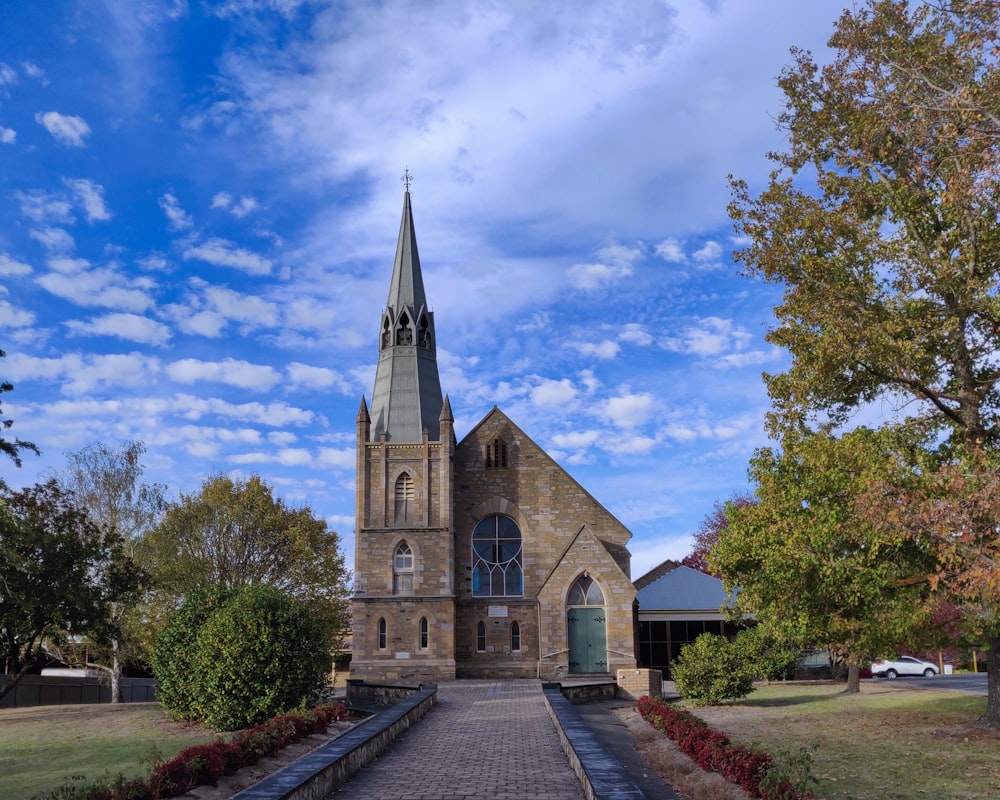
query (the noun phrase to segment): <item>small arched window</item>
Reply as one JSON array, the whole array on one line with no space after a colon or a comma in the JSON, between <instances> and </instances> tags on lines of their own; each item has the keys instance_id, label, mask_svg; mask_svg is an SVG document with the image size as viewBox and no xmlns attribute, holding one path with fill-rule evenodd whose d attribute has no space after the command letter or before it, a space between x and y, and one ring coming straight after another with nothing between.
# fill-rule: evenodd
<instances>
[{"instance_id":1,"label":"small arched window","mask_svg":"<svg viewBox=\"0 0 1000 800\"><path fill-rule=\"evenodd\" d=\"M486 652L486 627L484 622L480 621L477 626L476 639L476 650L479 652Z\"/></svg>"},{"instance_id":2,"label":"small arched window","mask_svg":"<svg viewBox=\"0 0 1000 800\"><path fill-rule=\"evenodd\" d=\"M485 458L485 465L487 469L507 468L508 464L507 444L501 438L496 437L493 441L487 444Z\"/></svg>"},{"instance_id":3,"label":"small arched window","mask_svg":"<svg viewBox=\"0 0 1000 800\"><path fill-rule=\"evenodd\" d=\"M521 632L519 623L515 621L511 625L510 632L511 644L510 642L511 651L520 651L521 647Z\"/></svg>"},{"instance_id":4,"label":"small arched window","mask_svg":"<svg viewBox=\"0 0 1000 800\"><path fill-rule=\"evenodd\" d=\"M394 554L393 567L393 594L408 594L413 592L413 577L414 563L413 552L407 542L403 541L398 544Z\"/></svg>"},{"instance_id":5,"label":"small arched window","mask_svg":"<svg viewBox=\"0 0 1000 800\"><path fill-rule=\"evenodd\" d=\"M411 521L414 502L414 482L412 476L405 471L398 478L395 484L394 501L394 522L396 527L408 525Z\"/></svg>"},{"instance_id":6,"label":"small arched window","mask_svg":"<svg viewBox=\"0 0 1000 800\"><path fill-rule=\"evenodd\" d=\"M396 330L396 345L413 345L413 333L408 316L404 312L399 319Z\"/></svg>"},{"instance_id":7,"label":"small arched window","mask_svg":"<svg viewBox=\"0 0 1000 800\"><path fill-rule=\"evenodd\" d=\"M387 647L387 624L385 618L380 618L378 622L377 633L377 648L384 651Z\"/></svg>"},{"instance_id":8,"label":"small arched window","mask_svg":"<svg viewBox=\"0 0 1000 800\"><path fill-rule=\"evenodd\" d=\"M419 649L427 649L429 645L429 624L426 617L421 617L419 625L419 644L418 642Z\"/></svg>"}]
</instances>

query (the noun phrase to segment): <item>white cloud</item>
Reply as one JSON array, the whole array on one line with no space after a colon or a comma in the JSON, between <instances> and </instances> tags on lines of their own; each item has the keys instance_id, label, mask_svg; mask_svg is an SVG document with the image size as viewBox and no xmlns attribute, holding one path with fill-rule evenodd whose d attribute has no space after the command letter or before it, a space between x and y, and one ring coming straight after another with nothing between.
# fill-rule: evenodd
<instances>
[{"instance_id":1,"label":"white cloud","mask_svg":"<svg viewBox=\"0 0 1000 800\"><path fill-rule=\"evenodd\" d=\"M654 340L651 334L646 331L643 325L636 323L627 323L618 335L619 341L629 342L641 346L649 346Z\"/></svg>"},{"instance_id":2,"label":"white cloud","mask_svg":"<svg viewBox=\"0 0 1000 800\"><path fill-rule=\"evenodd\" d=\"M0 62L0 86L11 85L17 82L18 76L16 71L6 63Z\"/></svg>"},{"instance_id":3,"label":"white cloud","mask_svg":"<svg viewBox=\"0 0 1000 800\"><path fill-rule=\"evenodd\" d=\"M287 365L286 370L291 388L300 388L323 389L334 387L344 393L351 393L354 389L354 385L344 380L338 372L327 368L313 366L297 362L292 362Z\"/></svg>"},{"instance_id":4,"label":"white cloud","mask_svg":"<svg viewBox=\"0 0 1000 800\"><path fill-rule=\"evenodd\" d=\"M70 320L66 324L72 335L85 336L114 336L123 340L160 346L166 344L171 337L171 331L166 325L136 314L126 313L113 313L86 322Z\"/></svg>"},{"instance_id":5,"label":"white cloud","mask_svg":"<svg viewBox=\"0 0 1000 800\"><path fill-rule=\"evenodd\" d=\"M159 198L159 204L161 209L167 218L168 228L172 231L181 231L189 229L193 226L193 220L182 208L178 199L172 193L166 193Z\"/></svg>"},{"instance_id":6,"label":"white cloud","mask_svg":"<svg viewBox=\"0 0 1000 800\"><path fill-rule=\"evenodd\" d=\"M620 350L619 343L606 339L599 343L574 342L571 346L578 350L583 356L592 356L599 359L606 360L612 359L616 357Z\"/></svg>"},{"instance_id":7,"label":"white cloud","mask_svg":"<svg viewBox=\"0 0 1000 800\"><path fill-rule=\"evenodd\" d=\"M0 125L0 143L5 144L13 144L16 140L17 135L15 130Z\"/></svg>"},{"instance_id":8,"label":"white cloud","mask_svg":"<svg viewBox=\"0 0 1000 800\"><path fill-rule=\"evenodd\" d=\"M273 265L271 261L240 247L234 243L220 238L213 238L200 245L189 247L183 253L184 259L199 259L217 266L225 266L240 269L252 275L266 275L271 273Z\"/></svg>"},{"instance_id":9,"label":"white cloud","mask_svg":"<svg viewBox=\"0 0 1000 800\"><path fill-rule=\"evenodd\" d=\"M644 424L654 411L654 400L652 395L648 393L630 393L610 398L604 404L602 411L603 415L616 426L623 428L632 428Z\"/></svg>"},{"instance_id":10,"label":"white cloud","mask_svg":"<svg viewBox=\"0 0 1000 800\"><path fill-rule=\"evenodd\" d=\"M82 207L87 218L88 222L103 221L111 219L111 215L104 202L104 187L86 179L64 179L65 184L70 187Z\"/></svg>"},{"instance_id":11,"label":"white cloud","mask_svg":"<svg viewBox=\"0 0 1000 800\"><path fill-rule=\"evenodd\" d=\"M213 197L211 203L211 208L228 210L235 217L241 219L247 216L248 214L257 209L258 205L257 201L253 197L244 196L235 202L232 196L225 192L220 192Z\"/></svg>"},{"instance_id":12,"label":"white cloud","mask_svg":"<svg viewBox=\"0 0 1000 800\"><path fill-rule=\"evenodd\" d=\"M649 452L658 445L657 440L647 436L633 436L621 439L610 438L603 443L603 449L618 455L635 455L644 454Z\"/></svg>"},{"instance_id":13,"label":"white cloud","mask_svg":"<svg viewBox=\"0 0 1000 800\"><path fill-rule=\"evenodd\" d=\"M0 327L18 328L30 326L35 323L35 314L29 311L17 308L5 300L0 299Z\"/></svg>"},{"instance_id":14,"label":"white cloud","mask_svg":"<svg viewBox=\"0 0 1000 800\"><path fill-rule=\"evenodd\" d=\"M596 430L587 430L556 434L551 437L552 443L557 447L564 450L576 450L588 448L596 442L601 436L601 432Z\"/></svg>"},{"instance_id":15,"label":"white cloud","mask_svg":"<svg viewBox=\"0 0 1000 800\"><path fill-rule=\"evenodd\" d=\"M725 355L743 353L752 340L752 335L744 328L736 324L730 319L711 316L699 320L697 325L688 326L679 337L669 338L661 342L661 347L672 351L708 359ZM730 366L739 365L735 360ZM726 365L717 360L719 365Z\"/></svg>"},{"instance_id":16,"label":"white cloud","mask_svg":"<svg viewBox=\"0 0 1000 800\"><path fill-rule=\"evenodd\" d=\"M71 235L65 230L61 228L50 227L39 229L33 229L29 232L29 236L40 243L44 247L51 252L58 253L67 253L72 251L75 247L75 241Z\"/></svg>"},{"instance_id":17,"label":"white cloud","mask_svg":"<svg viewBox=\"0 0 1000 800\"><path fill-rule=\"evenodd\" d=\"M660 242L655 248L655 254L664 260L670 263L682 263L688 260L683 251L682 244L677 240L673 238L669 238Z\"/></svg>"},{"instance_id":18,"label":"white cloud","mask_svg":"<svg viewBox=\"0 0 1000 800\"><path fill-rule=\"evenodd\" d=\"M643 255L639 249L616 244L601 248L596 254L600 260L596 263L574 265L568 271L571 282L578 288L587 291L592 291L633 274L634 264Z\"/></svg>"},{"instance_id":19,"label":"white cloud","mask_svg":"<svg viewBox=\"0 0 1000 800\"><path fill-rule=\"evenodd\" d=\"M14 193L14 197L17 199L22 216L38 223L48 222L69 223L73 222L72 204L64 199L43 191L36 190L24 192L20 191Z\"/></svg>"},{"instance_id":20,"label":"white cloud","mask_svg":"<svg viewBox=\"0 0 1000 800\"><path fill-rule=\"evenodd\" d=\"M32 272L31 266L25 263L16 260L5 253L0 253L0 276L9 276L26 275Z\"/></svg>"},{"instance_id":21,"label":"white cloud","mask_svg":"<svg viewBox=\"0 0 1000 800\"><path fill-rule=\"evenodd\" d=\"M246 361L229 358L219 361L211 362L190 358L176 361L166 366L166 371L171 379L180 383L192 383L204 381L217 382L245 389L266 390L271 388L281 380L281 376L271 366L252 364Z\"/></svg>"},{"instance_id":22,"label":"white cloud","mask_svg":"<svg viewBox=\"0 0 1000 800\"><path fill-rule=\"evenodd\" d=\"M544 378L529 392L533 404L544 407L562 406L573 401L577 395L577 390L568 379L555 380Z\"/></svg>"},{"instance_id":23,"label":"white cloud","mask_svg":"<svg viewBox=\"0 0 1000 800\"><path fill-rule=\"evenodd\" d=\"M84 138L91 133L91 129L80 116L63 115L55 111L34 114L36 121L48 130L51 135L61 144L72 147L85 147Z\"/></svg>"},{"instance_id":24,"label":"white cloud","mask_svg":"<svg viewBox=\"0 0 1000 800\"><path fill-rule=\"evenodd\" d=\"M310 425L316 423L317 415L312 411L295 407L283 402L262 403L256 402L236 404L217 398L208 398L183 394L179 394L169 400L169 407L181 416L191 419L199 419L203 416L212 415L243 421L248 421L270 426L279 427L287 425Z\"/></svg>"},{"instance_id":25,"label":"white cloud","mask_svg":"<svg viewBox=\"0 0 1000 800\"><path fill-rule=\"evenodd\" d=\"M319 449L317 457L317 466L334 468L348 470L353 470L356 466L356 452L354 448L345 448L341 449L324 447Z\"/></svg>"},{"instance_id":26,"label":"white cloud","mask_svg":"<svg viewBox=\"0 0 1000 800\"><path fill-rule=\"evenodd\" d=\"M87 263L81 260L51 260L48 264L56 270L37 278L37 283L51 293L84 307L104 307L133 312L144 312L155 304L150 294L153 284L146 278L127 278L112 268L87 269L81 267ZM65 269L75 264L77 269Z\"/></svg>"}]
</instances>

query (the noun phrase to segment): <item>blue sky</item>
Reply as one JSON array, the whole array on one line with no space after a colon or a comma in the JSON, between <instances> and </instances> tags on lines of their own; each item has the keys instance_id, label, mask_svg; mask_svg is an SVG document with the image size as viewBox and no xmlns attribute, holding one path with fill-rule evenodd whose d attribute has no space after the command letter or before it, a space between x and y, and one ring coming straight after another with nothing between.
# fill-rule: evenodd
<instances>
[{"instance_id":1,"label":"blue sky","mask_svg":"<svg viewBox=\"0 0 1000 800\"><path fill-rule=\"evenodd\" d=\"M340 533L353 560L354 419L362 396L371 398L380 314L385 304L402 204L404 168L415 176L410 192L428 299L435 313L442 387L451 399L460 439L495 403L632 530L633 576L690 551L690 536L715 502L747 489L747 459L766 441L761 422L769 405L760 373L784 369L788 357L763 341L779 289L740 277L730 258L737 244L726 210L730 172L761 190L769 168L764 153L784 146L773 121L783 105L774 81L796 45L826 61L826 42L845 3L822 0L710 0L607 2L331 2L311 0L54 0L44 3L0 2L0 219L0 377L16 385L2 400L14 434L41 447L20 469L0 459L0 477L16 488L39 480L88 442L144 441L148 478L190 494L212 473L261 474L291 504L307 503Z\"/></svg>"}]
</instances>

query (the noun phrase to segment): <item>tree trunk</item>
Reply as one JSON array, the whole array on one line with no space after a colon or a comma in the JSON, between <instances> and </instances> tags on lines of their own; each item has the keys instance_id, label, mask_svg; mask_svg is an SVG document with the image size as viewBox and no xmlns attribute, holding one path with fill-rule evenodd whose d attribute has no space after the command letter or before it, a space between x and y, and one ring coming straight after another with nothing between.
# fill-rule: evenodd
<instances>
[{"instance_id":1,"label":"tree trunk","mask_svg":"<svg viewBox=\"0 0 1000 800\"><path fill-rule=\"evenodd\" d=\"M112 642L112 657L110 683L111 703L122 703L122 692L121 681L122 673L120 661L119 642L115 638Z\"/></svg>"},{"instance_id":2,"label":"tree trunk","mask_svg":"<svg viewBox=\"0 0 1000 800\"><path fill-rule=\"evenodd\" d=\"M978 719L976 723L978 727L993 729L1000 729L1000 636L993 636L988 640L986 658L987 684L987 702L985 711Z\"/></svg>"},{"instance_id":3,"label":"tree trunk","mask_svg":"<svg viewBox=\"0 0 1000 800\"><path fill-rule=\"evenodd\" d=\"M850 662L848 665L848 671L847 684L844 693L850 694L859 693L860 691L860 672L859 665L855 662Z\"/></svg>"}]
</instances>

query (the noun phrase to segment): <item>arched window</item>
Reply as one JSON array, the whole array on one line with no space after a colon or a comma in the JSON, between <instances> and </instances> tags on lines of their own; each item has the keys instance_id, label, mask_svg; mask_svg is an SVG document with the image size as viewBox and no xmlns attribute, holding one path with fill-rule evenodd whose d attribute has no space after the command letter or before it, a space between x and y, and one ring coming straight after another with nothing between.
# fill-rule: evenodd
<instances>
[{"instance_id":1,"label":"arched window","mask_svg":"<svg viewBox=\"0 0 1000 800\"><path fill-rule=\"evenodd\" d=\"M413 592L413 576L414 562L412 550L406 541L399 543L395 551L393 565L393 594L408 594Z\"/></svg>"},{"instance_id":2,"label":"arched window","mask_svg":"<svg viewBox=\"0 0 1000 800\"><path fill-rule=\"evenodd\" d=\"M567 600L568 606L604 606L604 596L599 586L591 577L584 575L579 578L571 588Z\"/></svg>"},{"instance_id":3,"label":"arched window","mask_svg":"<svg viewBox=\"0 0 1000 800\"><path fill-rule=\"evenodd\" d=\"M492 441L486 445L485 464L487 469L507 468L508 464L507 451L507 445L501 438L497 437Z\"/></svg>"},{"instance_id":4,"label":"arched window","mask_svg":"<svg viewBox=\"0 0 1000 800\"><path fill-rule=\"evenodd\" d=\"M394 522L396 527L404 526L410 523L414 500L414 483L410 473L404 472L398 478L395 484L395 490L394 494L395 504Z\"/></svg>"},{"instance_id":5,"label":"arched window","mask_svg":"<svg viewBox=\"0 0 1000 800\"><path fill-rule=\"evenodd\" d=\"M484 622L480 621L477 626L476 639L476 650L479 652L486 652L486 627Z\"/></svg>"},{"instance_id":6,"label":"arched window","mask_svg":"<svg viewBox=\"0 0 1000 800\"><path fill-rule=\"evenodd\" d=\"M519 623L515 621L511 624L510 633L511 642L510 646L512 651L520 651L521 647L521 633Z\"/></svg>"},{"instance_id":7,"label":"arched window","mask_svg":"<svg viewBox=\"0 0 1000 800\"><path fill-rule=\"evenodd\" d=\"M430 349L432 345L428 319L426 316L422 316L420 320L418 335L418 345L423 348Z\"/></svg>"},{"instance_id":8,"label":"arched window","mask_svg":"<svg viewBox=\"0 0 1000 800\"><path fill-rule=\"evenodd\" d=\"M421 617L419 625L419 644L418 642L419 649L427 649L429 645L429 624L426 617Z\"/></svg>"},{"instance_id":9,"label":"arched window","mask_svg":"<svg viewBox=\"0 0 1000 800\"><path fill-rule=\"evenodd\" d=\"M384 651L387 647L387 624L385 618L380 618L378 622L377 633L377 648Z\"/></svg>"},{"instance_id":10,"label":"arched window","mask_svg":"<svg viewBox=\"0 0 1000 800\"><path fill-rule=\"evenodd\" d=\"M504 515L497 514L484 518L475 526L472 537L472 577L473 595L481 597L523 596L522 550L522 537L519 527L513 519Z\"/></svg>"},{"instance_id":11,"label":"arched window","mask_svg":"<svg viewBox=\"0 0 1000 800\"><path fill-rule=\"evenodd\" d=\"M399 318L396 330L396 345L413 345L413 334L408 317L405 312Z\"/></svg>"}]
</instances>

